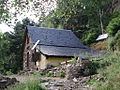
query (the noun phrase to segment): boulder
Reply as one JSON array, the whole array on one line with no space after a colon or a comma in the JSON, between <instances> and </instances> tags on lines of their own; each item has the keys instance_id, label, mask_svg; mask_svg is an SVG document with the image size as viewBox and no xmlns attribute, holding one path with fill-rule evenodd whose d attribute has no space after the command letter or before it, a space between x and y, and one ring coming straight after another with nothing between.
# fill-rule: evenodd
<instances>
[{"instance_id":1,"label":"boulder","mask_svg":"<svg viewBox=\"0 0 120 90\"><path fill-rule=\"evenodd\" d=\"M67 65L66 72L66 78L69 80L71 80L75 78L79 78L80 77L88 74L89 72L89 70L87 66L90 62L89 60L84 60L80 58L79 59L78 57L77 62L76 64L71 64Z\"/></svg>"},{"instance_id":2,"label":"boulder","mask_svg":"<svg viewBox=\"0 0 120 90\"><path fill-rule=\"evenodd\" d=\"M14 83L18 82L16 78L3 77L2 77L0 81L0 90L2 90L13 84L16 84Z\"/></svg>"}]
</instances>

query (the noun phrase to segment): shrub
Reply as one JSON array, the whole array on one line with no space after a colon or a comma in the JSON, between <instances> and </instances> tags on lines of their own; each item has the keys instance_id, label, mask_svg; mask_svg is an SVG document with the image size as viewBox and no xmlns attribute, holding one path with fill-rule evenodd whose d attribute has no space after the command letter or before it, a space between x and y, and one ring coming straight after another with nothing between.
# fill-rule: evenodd
<instances>
[{"instance_id":1,"label":"shrub","mask_svg":"<svg viewBox=\"0 0 120 90\"><path fill-rule=\"evenodd\" d=\"M87 69L89 69L89 73L84 74L84 76L92 75L97 73L97 69L99 68L99 63L94 61L91 62L87 64L89 65L85 65L87 66Z\"/></svg>"},{"instance_id":2,"label":"shrub","mask_svg":"<svg viewBox=\"0 0 120 90\"><path fill-rule=\"evenodd\" d=\"M108 55L110 56L106 57L110 60L111 64L112 65L110 65L105 69L103 69L103 68L99 70L99 73L100 77L104 77L105 79L104 83L103 81L99 82L96 83L93 89L94 90L120 90L120 81L119 83L120 79L120 59L119 55L120 57L120 52L115 52Z\"/></svg>"},{"instance_id":3,"label":"shrub","mask_svg":"<svg viewBox=\"0 0 120 90\"><path fill-rule=\"evenodd\" d=\"M69 63L73 64L76 64L77 63L77 59L76 61L77 56L73 56L75 57L71 59L73 60Z\"/></svg>"},{"instance_id":4,"label":"shrub","mask_svg":"<svg viewBox=\"0 0 120 90\"><path fill-rule=\"evenodd\" d=\"M90 85L94 83L96 83L96 79L94 78L92 79L87 82L85 82L86 85Z\"/></svg>"},{"instance_id":5,"label":"shrub","mask_svg":"<svg viewBox=\"0 0 120 90\"><path fill-rule=\"evenodd\" d=\"M8 71L7 70L6 75L12 75L14 74L10 71Z\"/></svg>"},{"instance_id":6,"label":"shrub","mask_svg":"<svg viewBox=\"0 0 120 90\"><path fill-rule=\"evenodd\" d=\"M107 32L110 34L108 35L114 36L115 36L115 35L118 31L120 28L120 16L117 17L112 19L109 23L107 27Z\"/></svg>"},{"instance_id":7,"label":"shrub","mask_svg":"<svg viewBox=\"0 0 120 90\"><path fill-rule=\"evenodd\" d=\"M32 81L24 83L19 83L14 86L11 87L7 90L47 90L45 88L40 85L38 81Z\"/></svg>"},{"instance_id":8,"label":"shrub","mask_svg":"<svg viewBox=\"0 0 120 90\"><path fill-rule=\"evenodd\" d=\"M82 38L83 43L87 45L91 45L90 44L95 42L97 37L99 33L99 29L95 28L90 29L92 30L88 30L87 34Z\"/></svg>"},{"instance_id":9,"label":"shrub","mask_svg":"<svg viewBox=\"0 0 120 90\"><path fill-rule=\"evenodd\" d=\"M65 72L58 72L57 74L56 72L56 77L65 77Z\"/></svg>"},{"instance_id":10,"label":"shrub","mask_svg":"<svg viewBox=\"0 0 120 90\"><path fill-rule=\"evenodd\" d=\"M120 29L115 36L116 37L112 37L108 39L108 49L113 51L118 50L116 51L120 51Z\"/></svg>"},{"instance_id":11,"label":"shrub","mask_svg":"<svg viewBox=\"0 0 120 90\"><path fill-rule=\"evenodd\" d=\"M0 80L4 77L2 76L4 75L0 74Z\"/></svg>"},{"instance_id":12,"label":"shrub","mask_svg":"<svg viewBox=\"0 0 120 90\"><path fill-rule=\"evenodd\" d=\"M53 77L55 76L51 73L46 73L45 76L48 77Z\"/></svg>"}]
</instances>

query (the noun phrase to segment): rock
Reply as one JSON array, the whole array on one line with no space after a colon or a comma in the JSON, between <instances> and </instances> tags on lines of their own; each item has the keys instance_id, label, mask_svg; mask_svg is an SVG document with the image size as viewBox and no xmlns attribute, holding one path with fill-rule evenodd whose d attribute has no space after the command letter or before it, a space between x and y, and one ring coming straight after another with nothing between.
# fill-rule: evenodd
<instances>
[{"instance_id":1,"label":"rock","mask_svg":"<svg viewBox=\"0 0 120 90\"><path fill-rule=\"evenodd\" d=\"M90 85L86 85L83 87L88 88L90 87Z\"/></svg>"},{"instance_id":2,"label":"rock","mask_svg":"<svg viewBox=\"0 0 120 90\"><path fill-rule=\"evenodd\" d=\"M83 77L81 81L79 82L82 83L86 82L90 80L90 77Z\"/></svg>"},{"instance_id":3,"label":"rock","mask_svg":"<svg viewBox=\"0 0 120 90\"><path fill-rule=\"evenodd\" d=\"M74 82L78 82L76 78L73 79Z\"/></svg>"},{"instance_id":4,"label":"rock","mask_svg":"<svg viewBox=\"0 0 120 90\"><path fill-rule=\"evenodd\" d=\"M80 66L77 66L73 65L75 66L72 65L68 67L67 66L66 73L66 78L69 80L73 80L71 79L76 78L80 77L80 76L82 73L81 74L82 70Z\"/></svg>"},{"instance_id":5,"label":"rock","mask_svg":"<svg viewBox=\"0 0 120 90\"><path fill-rule=\"evenodd\" d=\"M50 84L47 82L43 84L46 86L48 86Z\"/></svg>"},{"instance_id":6,"label":"rock","mask_svg":"<svg viewBox=\"0 0 120 90\"><path fill-rule=\"evenodd\" d=\"M10 83L14 84L14 83L18 82L16 78L12 78L10 81Z\"/></svg>"},{"instance_id":7,"label":"rock","mask_svg":"<svg viewBox=\"0 0 120 90\"><path fill-rule=\"evenodd\" d=\"M16 80L16 78L3 77L2 78L0 81L0 89L1 90L1 88L4 89L11 85L17 83L15 82L19 82Z\"/></svg>"},{"instance_id":8,"label":"rock","mask_svg":"<svg viewBox=\"0 0 120 90\"><path fill-rule=\"evenodd\" d=\"M98 78L97 81L100 82L100 81L104 81L106 80L102 77L100 78Z\"/></svg>"}]
</instances>

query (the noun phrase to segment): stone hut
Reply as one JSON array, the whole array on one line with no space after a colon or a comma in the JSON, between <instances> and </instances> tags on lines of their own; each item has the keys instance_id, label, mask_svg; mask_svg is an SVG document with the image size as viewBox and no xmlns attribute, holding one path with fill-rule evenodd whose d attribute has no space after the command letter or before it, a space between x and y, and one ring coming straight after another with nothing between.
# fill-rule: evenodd
<instances>
[{"instance_id":1,"label":"stone hut","mask_svg":"<svg viewBox=\"0 0 120 90\"><path fill-rule=\"evenodd\" d=\"M84 45L83 44L74 34L71 30L60 30L49 28L44 28L33 26L26 26L25 34L24 34L23 51L23 68L24 70L39 69L44 69L48 67L49 66L56 66L60 64L60 63L64 61L69 60L76 55L82 54L88 52L86 53L96 52L96 51L89 48Z\"/></svg>"}]
</instances>

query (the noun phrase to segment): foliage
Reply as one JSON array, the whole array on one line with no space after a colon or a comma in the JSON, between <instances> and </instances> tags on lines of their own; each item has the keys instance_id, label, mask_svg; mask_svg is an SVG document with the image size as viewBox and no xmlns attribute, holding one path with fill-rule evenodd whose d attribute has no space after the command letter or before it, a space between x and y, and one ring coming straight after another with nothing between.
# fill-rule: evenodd
<instances>
[{"instance_id":1,"label":"foliage","mask_svg":"<svg viewBox=\"0 0 120 90\"><path fill-rule=\"evenodd\" d=\"M115 36L115 35L118 31L119 29L120 31L120 16L113 18L109 23L107 27L107 31L111 36Z\"/></svg>"},{"instance_id":2,"label":"foliage","mask_svg":"<svg viewBox=\"0 0 120 90\"><path fill-rule=\"evenodd\" d=\"M51 12L50 13L49 15L44 18L42 24L40 26L48 27L52 28L69 29L73 31L78 37L82 39L84 43L88 45L95 41L96 37L100 34L101 30L100 25L100 19L99 10L103 10L101 11L105 12L107 8L106 6L111 3L111 0L80 0L73 0L75 1L69 0L58 0L57 3L57 8ZM109 20L108 14L103 14L102 18L103 24L104 26L108 24Z\"/></svg>"},{"instance_id":3,"label":"foliage","mask_svg":"<svg viewBox=\"0 0 120 90\"><path fill-rule=\"evenodd\" d=\"M118 30L118 31L115 36L116 37L112 37L108 39L108 49L114 51L117 51L115 50L120 51L120 30Z\"/></svg>"},{"instance_id":4,"label":"foliage","mask_svg":"<svg viewBox=\"0 0 120 90\"><path fill-rule=\"evenodd\" d=\"M40 83L50 82L49 81L51 80L46 80L40 79Z\"/></svg>"},{"instance_id":5,"label":"foliage","mask_svg":"<svg viewBox=\"0 0 120 90\"><path fill-rule=\"evenodd\" d=\"M10 44L8 40L6 40L6 35L5 35L1 33L0 34L0 73L3 73L8 70L8 67L6 66L9 66L9 62L10 62L8 58L10 58L9 54L10 50L9 52Z\"/></svg>"},{"instance_id":6,"label":"foliage","mask_svg":"<svg viewBox=\"0 0 120 90\"><path fill-rule=\"evenodd\" d=\"M34 76L43 77L54 77L54 75L50 73L47 73L43 72L41 73L35 73L31 74Z\"/></svg>"},{"instance_id":7,"label":"foliage","mask_svg":"<svg viewBox=\"0 0 120 90\"><path fill-rule=\"evenodd\" d=\"M39 17L40 19L42 15L43 16L47 13L54 9L55 0L51 0L49 3L49 0L39 0L41 1L35 0L0 0L0 23L2 22L6 22L10 24L10 25L14 22L15 25L20 19L21 22L20 17L22 16L26 16L27 14L27 17L30 13L30 17L31 16L36 19L38 19L34 21L38 21Z\"/></svg>"},{"instance_id":8,"label":"foliage","mask_svg":"<svg viewBox=\"0 0 120 90\"><path fill-rule=\"evenodd\" d=\"M43 76L49 77L53 77L55 76L51 73L45 73L45 75Z\"/></svg>"},{"instance_id":9,"label":"foliage","mask_svg":"<svg viewBox=\"0 0 120 90\"><path fill-rule=\"evenodd\" d=\"M58 77L65 77L65 72L61 71L63 72L57 72L55 76Z\"/></svg>"},{"instance_id":10,"label":"foliage","mask_svg":"<svg viewBox=\"0 0 120 90\"><path fill-rule=\"evenodd\" d=\"M1 23L1 21L5 20L6 21L11 16L8 14L9 13L8 8L6 7L6 4L7 4L7 0L0 0L0 23ZM5 7L6 7L6 8Z\"/></svg>"},{"instance_id":11,"label":"foliage","mask_svg":"<svg viewBox=\"0 0 120 90\"><path fill-rule=\"evenodd\" d=\"M95 90L119 90L120 89L119 85L120 87L120 81L119 83L120 77L119 79L120 75L120 70L119 72L120 66L120 56L119 58L120 52L116 52L109 54L109 56L108 57L111 63L112 64L107 67L106 68L105 70L104 68L99 70L100 74L100 77L104 77L105 79L105 80L104 82L100 81L102 82L98 82L96 83L94 88L92 89Z\"/></svg>"},{"instance_id":12,"label":"foliage","mask_svg":"<svg viewBox=\"0 0 120 90\"><path fill-rule=\"evenodd\" d=\"M89 57L88 61L89 59L89 63L85 65L85 67L87 71L86 73L86 70L84 75L83 73L83 76L87 76L97 74L99 74L99 69L102 69L100 68L104 69L112 64L112 61L113 63L115 59L113 58L112 58L114 55L115 54L111 55L112 54L107 52L105 53L104 54L101 58L101 55L100 57L92 58ZM110 54L111 56L111 57L109 56Z\"/></svg>"},{"instance_id":13,"label":"foliage","mask_svg":"<svg viewBox=\"0 0 120 90\"><path fill-rule=\"evenodd\" d=\"M18 71L22 69L23 62L22 53L22 48L21 50L22 46L24 33L25 29L25 25L34 25L34 22L32 22L27 18L23 20L22 19L22 23L20 22L18 22L14 28L14 32L12 33L6 33L7 37L8 41L9 39L10 45L10 55L12 55L12 58L10 59L11 63L9 64L11 64L11 68L13 73L17 73Z\"/></svg>"},{"instance_id":14,"label":"foliage","mask_svg":"<svg viewBox=\"0 0 120 90\"><path fill-rule=\"evenodd\" d=\"M7 32L3 34L0 33L0 73L4 73L5 75L5 71L7 73L9 73L10 70L12 73L16 73L20 70L22 69L23 62L22 53L22 49L23 37L25 29L25 25L34 25L35 23L31 21L27 18L23 20L21 24L21 22L18 22L14 28L14 32L10 32L10 33Z\"/></svg>"},{"instance_id":15,"label":"foliage","mask_svg":"<svg viewBox=\"0 0 120 90\"><path fill-rule=\"evenodd\" d=\"M86 65L86 71L88 68L89 72L84 74L83 76L87 76L96 74L97 73L97 69L100 68L99 65L99 63L97 62L90 62L90 63Z\"/></svg>"},{"instance_id":16,"label":"foliage","mask_svg":"<svg viewBox=\"0 0 120 90\"><path fill-rule=\"evenodd\" d=\"M89 81L84 83L87 85L91 85L95 83L96 83L96 79L94 78Z\"/></svg>"},{"instance_id":17,"label":"foliage","mask_svg":"<svg viewBox=\"0 0 120 90\"><path fill-rule=\"evenodd\" d=\"M76 64L77 62L77 60L76 60L78 56L73 56L75 57L71 59L73 60L69 63L73 64Z\"/></svg>"},{"instance_id":18,"label":"foliage","mask_svg":"<svg viewBox=\"0 0 120 90\"><path fill-rule=\"evenodd\" d=\"M12 75L14 74L10 71L6 71L6 75Z\"/></svg>"},{"instance_id":19,"label":"foliage","mask_svg":"<svg viewBox=\"0 0 120 90\"><path fill-rule=\"evenodd\" d=\"M94 43L99 33L96 32L99 31L97 28L92 28L92 30L87 31L85 35L82 39L84 42L84 44L90 45L91 43L92 45L93 41Z\"/></svg>"},{"instance_id":20,"label":"foliage","mask_svg":"<svg viewBox=\"0 0 120 90\"><path fill-rule=\"evenodd\" d=\"M19 83L14 86L11 87L7 90L47 90L45 88L40 85L38 81L32 81L24 83Z\"/></svg>"},{"instance_id":21,"label":"foliage","mask_svg":"<svg viewBox=\"0 0 120 90\"><path fill-rule=\"evenodd\" d=\"M40 73L36 73L32 74L33 76L44 77L65 77L65 72L61 72L63 71L59 72L58 72L54 74L53 73L45 72L47 73L44 72Z\"/></svg>"}]
</instances>

